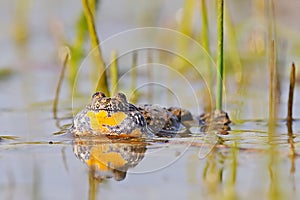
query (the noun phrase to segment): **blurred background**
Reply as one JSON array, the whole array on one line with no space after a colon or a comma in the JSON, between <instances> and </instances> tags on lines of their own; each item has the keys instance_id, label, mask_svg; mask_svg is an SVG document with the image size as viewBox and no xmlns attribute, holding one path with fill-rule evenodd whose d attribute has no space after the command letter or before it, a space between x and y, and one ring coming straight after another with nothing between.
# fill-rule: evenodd
<instances>
[{"instance_id":1,"label":"blurred background","mask_svg":"<svg viewBox=\"0 0 300 200\"><path fill-rule=\"evenodd\" d=\"M124 196L131 199L150 198L197 199L202 196L211 199L251 199L255 197L267 199L295 199L299 198L300 174L296 169L299 165L300 124L299 71L300 59L300 0L283 1L279 0L268 1L260 0L225 0L225 58L225 93L224 108L229 114L233 122L230 134L219 138L220 146L203 159L199 159L199 149L206 137L198 134L192 142L185 138L178 138L173 145L161 143L152 143L146 147L148 153L135 170L129 171L124 182L105 181L99 185L98 197L116 199ZM73 115L87 104L94 90L94 86L90 76L92 68L78 78L74 72L80 65L93 66L92 62L83 60L89 57L91 46L83 13L82 1L76 0L50 1L20 0L0 1L0 146L0 199L87 199L90 184L87 167L74 156L71 138L60 137L71 124ZM216 1L192 0L154 0L150 1L128 0L99 0L95 10L95 24L100 41L106 41L112 37L132 29L148 27L160 27L179 32L200 43L210 56L202 57L188 48L182 50L193 57L197 61L210 60L202 68L206 69L200 78L194 74L193 67L186 65L175 65L168 61L168 52L153 51L152 58L147 51L139 51L137 65L145 64L151 59L156 62L156 71L150 72L145 68L139 72L135 83L136 87L149 80L160 81L173 70L183 76L175 76L170 78L166 88L158 88L158 92L142 88L137 102L161 104L167 106L179 105L190 110L196 115L207 110L209 102L213 101L215 74L211 75L208 68L215 65L217 44L217 15ZM270 141L268 128L269 106L269 73L270 42L275 39L278 80L278 119L274 138ZM296 65L297 77L294 101L294 120L292 134L287 130L286 120L290 67L293 61ZM128 95L132 94L130 68L134 60L132 51L119 59L120 81L120 89ZM53 101L66 47L71 53L59 97L58 112L58 120L53 117ZM169 41L167 37L157 39L159 43L171 46L178 41ZM104 48L105 62L109 63L111 52ZM186 88L189 83L196 93L192 95ZM173 97L181 95L179 104ZM275 144L279 150L275 152L271 144ZM80 81L74 86L74 77ZM124 47L132 41L124 41ZM54 141L55 145L49 145L49 141ZM163 68L159 63L171 68ZM203 18L207 13L207 21ZM154 171L145 173L149 169Z\"/></svg>"}]
</instances>

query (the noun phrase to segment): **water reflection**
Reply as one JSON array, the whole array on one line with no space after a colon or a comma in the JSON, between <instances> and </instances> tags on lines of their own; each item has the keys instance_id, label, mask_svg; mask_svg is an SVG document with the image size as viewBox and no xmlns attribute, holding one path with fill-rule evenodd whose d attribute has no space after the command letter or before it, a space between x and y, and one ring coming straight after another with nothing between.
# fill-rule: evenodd
<instances>
[{"instance_id":1,"label":"water reflection","mask_svg":"<svg viewBox=\"0 0 300 200\"><path fill-rule=\"evenodd\" d=\"M293 120L287 120L287 124L286 124L288 132L288 141L287 141L290 145L290 155L291 165L290 172L292 175L295 171L295 145L294 138L296 137L293 132Z\"/></svg>"},{"instance_id":2,"label":"water reflection","mask_svg":"<svg viewBox=\"0 0 300 200\"><path fill-rule=\"evenodd\" d=\"M115 180L120 181L125 179L128 170L136 166L144 157L146 150L146 143L140 139L130 140L110 139L105 137L100 139L90 138L76 138L73 142L73 151L77 158L86 164L93 173L93 177L100 181L110 178L114 177Z\"/></svg>"},{"instance_id":3,"label":"water reflection","mask_svg":"<svg viewBox=\"0 0 300 200\"><path fill-rule=\"evenodd\" d=\"M204 189L207 193L207 197L211 197L214 199L238 199L236 188L236 183L238 167L238 158L237 160L238 152L238 148L235 143L231 148L225 150L225 149L214 147L209 155L207 156L205 166L202 173L202 180Z\"/></svg>"},{"instance_id":4,"label":"water reflection","mask_svg":"<svg viewBox=\"0 0 300 200\"><path fill-rule=\"evenodd\" d=\"M223 176L224 164L225 156L222 151L217 151L217 149L215 148L213 148L210 154L209 154L207 158L205 167L204 167L202 179L205 184L207 191L212 194L216 194L219 189L221 184L223 180Z\"/></svg>"}]
</instances>

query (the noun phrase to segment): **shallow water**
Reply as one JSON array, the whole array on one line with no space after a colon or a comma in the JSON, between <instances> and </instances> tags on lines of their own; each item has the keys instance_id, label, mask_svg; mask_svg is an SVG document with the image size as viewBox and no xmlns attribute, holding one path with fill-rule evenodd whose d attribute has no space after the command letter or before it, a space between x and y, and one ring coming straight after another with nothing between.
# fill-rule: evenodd
<instances>
[{"instance_id":1,"label":"shallow water","mask_svg":"<svg viewBox=\"0 0 300 200\"><path fill-rule=\"evenodd\" d=\"M50 84L55 78L55 72L47 71L42 71L29 74L16 72L11 79L3 81L1 99L6 99L1 106L1 129L0 158L1 162L0 169L0 199L86 199L91 197L110 199L124 198L129 199L151 199L156 198L191 199L206 198L210 199L227 198L250 199L254 197L266 199L275 197L296 198L300 195L297 189L300 185L299 163L300 120L294 120L293 125L293 135L289 141L288 131L285 120L278 120L275 136L270 139L268 135L268 120L245 120L231 124L232 131L227 135L209 136L202 134L195 134L191 137L165 138L159 138L143 141L131 141L97 140L92 143L76 142L73 138L63 134L72 121L72 107L68 105L69 97L63 93L58 114L61 120L53 120L52 107L53 92L47 92L54 86ZM116 168L126 161L104 160L113 157L111 153L104 152L108 147L112 152L124 150L128 160L132 156L139 154L140 158L135 160L133 165L129 160L125 168L121 166L122 171L126 171L125 175L107 169L92 175L87 164L76 157L73 149L81 149L81 153L93 148L93 155L101 162ZM31 86L32 81L41 81L41 85L29 88L30 97L20 86L24 88ZM89 182L89 178L94 176L99 178ZM97 186L97 191L92 191L93 185ZM86 103L80 96L78 101Z\"/></svg>"}]
</instances>

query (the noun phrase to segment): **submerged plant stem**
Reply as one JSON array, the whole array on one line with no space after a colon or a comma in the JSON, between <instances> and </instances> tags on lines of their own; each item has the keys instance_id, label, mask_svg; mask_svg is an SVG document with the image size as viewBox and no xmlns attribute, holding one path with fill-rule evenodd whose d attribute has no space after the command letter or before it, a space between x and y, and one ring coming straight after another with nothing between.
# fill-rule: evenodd
<instances>
[{"instance_id":1,"label":"submerged plant stem","mask_svg":"<svg viewBox=\"0 0 300 200\"><path fill-rule=\"evenodd\" d=\"M218 48L217 63L218 73L219 73L217 77L217 86L216 105L216 109L218 110L222 110L223 90L223 48L224 42L223 44L224 38L223 30L224 28L223 24L224 10L224 0L217 0L218 14L218 38Z\"/></svg>"},{"instance_id":2,"label":"submerged plant stem","mask_svg":"<svg viewBox=\"0 0 300 200\"><path fill-rule=\"evenodd\" d=\"M99 45L99 41L96 30L94 21L94 17L89 6L88 0L82 0L83 7L85 15L87 22L90 38L92 46L92 49L94 49L94 54L93 52L95 63L96 61L96 65L99 69L99 71L100 77L99 77L96 89L97 91L101 91L105 93L105 94L109 96L108 84L105 67L105 63L104 63L101 50Z\"/></svg>"}]
</instances>

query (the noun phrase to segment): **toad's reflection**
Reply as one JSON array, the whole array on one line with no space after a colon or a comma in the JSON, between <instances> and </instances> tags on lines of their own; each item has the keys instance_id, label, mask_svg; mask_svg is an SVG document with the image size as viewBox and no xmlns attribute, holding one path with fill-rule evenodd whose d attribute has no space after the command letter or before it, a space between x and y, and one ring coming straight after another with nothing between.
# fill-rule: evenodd
<instances>
[{"instance_id":1,"label":"toad's reflection","mask_svg":"<svg viewBox=\"0 0 300 200\"><path fill-rule=\"evenodd\" d=\"M73 150L76 157L88 165L89 169L95 172L95 178L101 180L114 177L115 180L119 181L124 180L126 176L127 170L136 166L144 157L146 150L146 143L141 140L123 140L103 139L99 140L76 138L73 143Z\"/></svg>"}]
</instances>

